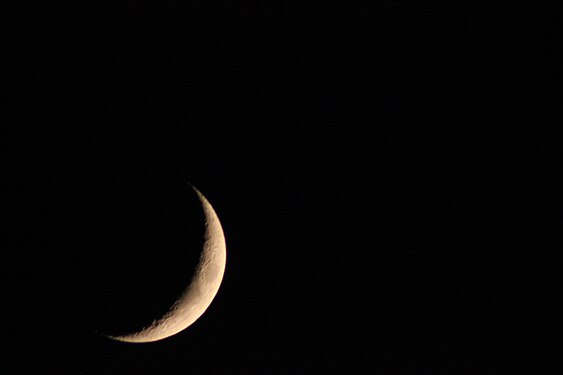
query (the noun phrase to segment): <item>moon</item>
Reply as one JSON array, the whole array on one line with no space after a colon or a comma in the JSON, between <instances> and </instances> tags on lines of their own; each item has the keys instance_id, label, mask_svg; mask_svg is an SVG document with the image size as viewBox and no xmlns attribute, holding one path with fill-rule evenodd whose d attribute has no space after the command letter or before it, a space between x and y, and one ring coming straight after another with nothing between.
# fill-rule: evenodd
<instances>
[{"instance_id":1,"label":"moon","mask_svg":"<svg viewBox=\"0 0 563 375\"><path fill-rule=\"evenodd\" d=\"M144 343L158 341L174 335L182 331L195 322L208 308L218 291L224 274L226 263L226 245L223 231L219 220L213 208L201 192L192 186L200 201L205 216L205 227L204 242L199 261L190 283L165 315L155 320L149 325L137 332L118 336L105 335L112 340L131 343Z\"/></svg>"}]
</instances>

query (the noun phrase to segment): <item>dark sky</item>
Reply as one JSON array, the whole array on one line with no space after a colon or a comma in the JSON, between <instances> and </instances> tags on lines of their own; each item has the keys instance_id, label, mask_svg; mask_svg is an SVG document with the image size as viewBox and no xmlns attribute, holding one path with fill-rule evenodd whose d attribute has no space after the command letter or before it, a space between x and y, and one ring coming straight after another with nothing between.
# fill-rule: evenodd
<instances>
[{"instance_id":1,"label":"dark sky","mask_svg":"<svg viewBox=\"0 0 563 375\"><path fill-rule=\"evenodd\" d=\"M2 116L17 137L7 142L13 176L3 185L13 189L6 205L16 229L16 245L6 264L14 271L18 337L14 341L16 374L272 374L330 372L346 374L510 374L550 368L557 359L546 342L555 337L551 324L562 289L554 283L560 270L548 251L561 248L562 213L560 148L540 126L561 124L560 89L555 78L563 63L557 58L556 11L539 5L520 9L507 2L331 1L58 1L14 2L3 12L4 91L8 109ZM133 329L165 311L188 279L201 243L201 213L187 182L202 190L216 210L226 235L228 260L222 287L207 312L188 330L156 344L135 345L112 342L94 332Z\"/></svg>"}]
</instances>

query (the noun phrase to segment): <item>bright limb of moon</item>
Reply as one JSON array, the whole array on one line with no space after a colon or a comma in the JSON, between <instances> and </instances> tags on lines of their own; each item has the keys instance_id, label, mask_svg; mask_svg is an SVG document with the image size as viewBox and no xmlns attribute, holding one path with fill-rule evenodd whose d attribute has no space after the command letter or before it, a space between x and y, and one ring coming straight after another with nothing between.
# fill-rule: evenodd
<instances>
[{"instance_id":1,"label":"bright limb of moon","mask_svg":"<svg viewBox=\"0 0 563 375\"><path fill-rule=\"evenodd\" d=\"M193 277L190 283L179 298L166 314L138 332L119 336L107 336L118 341L134 343L142 343L158 341L176 334L185 329L196 321L208 308L219 289L223 276L226 264L226 245L223 231L218 218L212 206L207 200L196 188L192 186L200 201L204 212L205 222L205 235L203 249Z\"/></svg>"}]
</instances>

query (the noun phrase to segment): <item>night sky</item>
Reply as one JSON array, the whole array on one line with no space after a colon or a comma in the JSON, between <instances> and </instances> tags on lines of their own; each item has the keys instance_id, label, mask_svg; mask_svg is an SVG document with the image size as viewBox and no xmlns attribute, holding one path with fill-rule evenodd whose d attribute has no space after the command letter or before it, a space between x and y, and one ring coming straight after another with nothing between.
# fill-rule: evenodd
<instances>
[{"instance_id":1,"label":"night sky","mask_svg":"<svg viewBox=\"0 0 563 375\"><path fill-rule=\"evenodd\" d=\"M107 0L57 1L14 2L3 11L4 95L8 108L1 121L11 129L5 146L12 175L2 186L10 188L3 210L9 214L16 242L5 263L14 279L8 286L15 298L12 322L18 332L12 340L14 374L359 374L483 374L548 373L561 357L552 352L557 303L563 289L555 282L561 271L551 253L562 246L561 146L541 126L561 124L560 87L554 77L563 64L557 56L556 11L539 5L516 9L510 2L328 1ZM221 288L207 312L187 330L152 345L111 342L98 333L135 330L163 313L190 279L202 242L202 214L189 182L206 195L221 220L227 243L227 265Z\"/></svg>"}]
</instances>

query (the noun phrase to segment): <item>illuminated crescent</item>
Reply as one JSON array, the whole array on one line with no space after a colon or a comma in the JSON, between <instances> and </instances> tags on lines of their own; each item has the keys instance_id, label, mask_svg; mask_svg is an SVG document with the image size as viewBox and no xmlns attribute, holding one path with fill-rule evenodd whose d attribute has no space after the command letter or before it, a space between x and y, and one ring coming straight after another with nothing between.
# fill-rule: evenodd
<instances>
[{"instance_id":1,"label":"illuminated crescent","mask_svg":"<svg viewBox=\"0 0 563 375\"><path fill-rule=\"evenodd\" d=\"M205 220L205 235L202 253L194 275L190 283L182 294L166 314L138 332L119 336L106 336L112 339L123 342L140 343L158 341L176 334L185 329L196 321L208 308L219 289L223 276L226 264L226 247L224 235L220 222L212 206L207 200L196 188L192 187L197 194L203 208Z\"/></svg>"}]
</instances>

